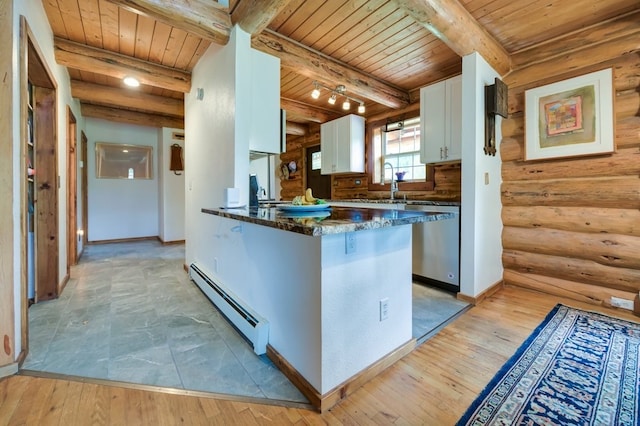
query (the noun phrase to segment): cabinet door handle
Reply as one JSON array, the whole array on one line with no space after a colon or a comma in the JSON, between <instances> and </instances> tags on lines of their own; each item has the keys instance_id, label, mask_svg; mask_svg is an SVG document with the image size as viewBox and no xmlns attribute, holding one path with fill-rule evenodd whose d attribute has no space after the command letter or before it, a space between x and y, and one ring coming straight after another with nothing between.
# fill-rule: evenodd
<instances>
[{"instance_id":1,"label":"cabinet door handle","mask_svg":"<svg viewBox=\"0 0 640 426\"><path fill-rule=\"evenodd\" d=\"M447 148L445 145L444 150L445 159L448 158L448 146Z\"/></svg>"},{"instance_id":2,"label":"cabinet door handle","mask_svg":"<svg viewBox=\"0 0 640 426\"><path fill-rule=\"evenodd\" d=\"M445 158L443 156L443 147L441 147L440 150L440 157L441 159Z\"/></svg>"}]
</instances>

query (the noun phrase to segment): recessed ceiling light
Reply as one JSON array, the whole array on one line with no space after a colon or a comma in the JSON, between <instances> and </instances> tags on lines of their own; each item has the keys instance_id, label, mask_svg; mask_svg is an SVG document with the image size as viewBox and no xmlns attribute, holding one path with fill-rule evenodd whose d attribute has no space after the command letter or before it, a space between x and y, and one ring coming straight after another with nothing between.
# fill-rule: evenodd
<instances>
[{"instance_id":1,"label":"recessed ceiling light","mask_svg":"<svg viewBox=\"0 0 640 426\"><path fill-rule=\"evenodd\" d=\"M123 81L127 86L134 87L138 87L140 84L140 82L134 77L128 76L124 78Z\"/></svg>"}]
</instances>

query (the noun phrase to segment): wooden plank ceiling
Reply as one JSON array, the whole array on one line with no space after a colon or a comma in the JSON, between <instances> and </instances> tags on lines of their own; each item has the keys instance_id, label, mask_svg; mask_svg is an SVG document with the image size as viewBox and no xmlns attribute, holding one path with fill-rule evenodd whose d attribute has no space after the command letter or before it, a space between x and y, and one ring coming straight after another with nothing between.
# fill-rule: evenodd
<instances>
[{"instance_id":1,"label":"wooden plank ceiling","mask_svg":"<svg viewBox=\"0 0 640 426\"><path fill-rule=\"evenodd\" d=\"M564 35L640 9L638 0L577 0L573 2L546 0L336 0L316 1L294 0L231 0L227 8L210 0L42 0L55 37L57 61L68 68L74 96L81 100L86 115L126 121L135 116L135 123L160 126L180 124L183 114L182 98L189 86L176 84L189 78L190 72L211 43L225 44L231 24L237 22L253 35L253 47L281 56L281 97L290 121L300 123L319 122L345 114L338 101L333 107L327 103L330 93L324 89L318 100L310 98L315 80L327 86L346 85L348 95L365 102L368 115L401 108L416 100L419 87L461 72L461 54L488 46L487 55L496 57L494 66L506 72L511 68L510 56ZM143 83L137 90L125 89L120 78L132 70L141 72Z\"/></svg>"}]
</instances>

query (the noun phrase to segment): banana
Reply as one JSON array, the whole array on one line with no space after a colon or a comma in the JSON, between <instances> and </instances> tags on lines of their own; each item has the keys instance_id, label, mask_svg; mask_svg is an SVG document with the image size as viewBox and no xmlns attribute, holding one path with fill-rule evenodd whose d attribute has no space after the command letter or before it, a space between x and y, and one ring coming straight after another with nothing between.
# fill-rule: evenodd
<instances>
[{"instance_id":1,"label":"banana","mask_svg":"<svg viewBox=\"0 0 640 426\"><path fill-rule=\"evenodd\" d=\"M304 196L305 200L310 204L315 204L316 202L316 198L313 197L311 188L307 188Z\"/></svg>"}]
</instances>

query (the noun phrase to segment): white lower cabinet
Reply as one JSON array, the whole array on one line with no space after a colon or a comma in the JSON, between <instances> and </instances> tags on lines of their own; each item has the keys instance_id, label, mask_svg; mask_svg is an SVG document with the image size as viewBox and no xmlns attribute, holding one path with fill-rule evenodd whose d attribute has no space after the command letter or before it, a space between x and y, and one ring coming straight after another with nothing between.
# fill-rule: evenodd
<instances>
[{"instance_id":1,"label":"white lower cabinet","mask_svg":"<svg viewBox=\"0 0 640 426\"><path fill-rule=\"evenodd\" d=\"M462 80L460 75L449 79L421 88L420 93L421 139L421 150L420 154L421 162L426 164L433 163L456 161L461 159L461 140L462 90Z\"/></svg>"},{"instance_id":2,"label":"white lower cabinet","mask_svg":"<svg viewBox=\"0 0 640 426\"><path fill-rule=\"evenodd\" d=\"M321 124L321 174L349 173L362 173L365 171L364 156L364 117L352 114Z\"/></svg>"}]
</instances>

